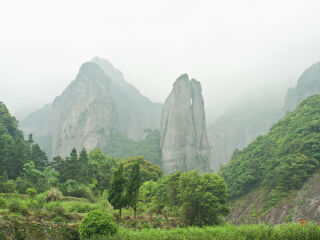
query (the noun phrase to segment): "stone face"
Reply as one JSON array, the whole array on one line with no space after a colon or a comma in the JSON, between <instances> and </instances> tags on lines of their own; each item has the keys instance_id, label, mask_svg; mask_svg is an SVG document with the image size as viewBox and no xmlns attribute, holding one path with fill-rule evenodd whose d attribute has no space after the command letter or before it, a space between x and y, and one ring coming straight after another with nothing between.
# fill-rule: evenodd
<instances>
[{"instance_id":1,"label":"stone face","mask_svg":"<svg viewBox=\"0 0 320 240\"><path fill-rule=\"evenodd\" d=\"M82 65L76 79L68 87L61 96L57 97L53 103L52 148L52 156L58 156L56 155L67 156L73 147L79 150L83 147L90 149L97 147L103 148L103 145L108 142L108 138L113 121L112 116L112 103L109 89L110 85L110 80L96 64L88 62Z\"/></svg>"},{"instance_id":2,"label":"stone face","mask_svg":"<svg viewBox=\"0 0 320 240\"><path fill-rule=\"evenodd\" d=\"M180 170L184 171L189 170L198 169L200 173L210 171L209 162L210 150L206 130L206 126L204 104L200 82L193 79L191 81L188 79L188 75L184 74L179 77L174 84L172 91L164 103L160 129L161 139L160 143L162 163L162 167L165 173L171 173Z\"/></svg>"},{"instance_id":3,"label":"stone face","mask_svg":"<svg viewBox=\"0 0 320 240\"><path fill-rule=\"evenodd\" d=\"M63 93L54 100L54 102L31 114L22 122L21 127L26 134L32 133L35 139L46 152L50 158L59 155L63 157L69 154L74 146L79 152L83 146L88 150L97 147L103 150L107 147L110 134L112 130L116 130L131 139L136 140L140 140L144 138L146 129L159 129L162 104L152 102L147 98L140 94L136 88L125 80L123 74L112 65L109 61L95 57L91 62L83 63L75 80L70 83Z\"/></svg>"},{"instance_id":4,"label":"stone face","mask_svg":"<svg viewBox=\"0 0 320 240\"><path fill-rule=\"evenodd\" d=\"M91 61L98 65L105 72L106 76L109 76L111 80L110 89L110 93L114 104L113 111L114 120L115 122L114 127L120 132L134 140L142 140L145 135L145 129L158 129L160 124L162 104L158 103L154 103L144 96L131 84L125 81L123 74L119 70L115 69L111 63L107 60L96 57Z\"/></svg>"}]
</instances>

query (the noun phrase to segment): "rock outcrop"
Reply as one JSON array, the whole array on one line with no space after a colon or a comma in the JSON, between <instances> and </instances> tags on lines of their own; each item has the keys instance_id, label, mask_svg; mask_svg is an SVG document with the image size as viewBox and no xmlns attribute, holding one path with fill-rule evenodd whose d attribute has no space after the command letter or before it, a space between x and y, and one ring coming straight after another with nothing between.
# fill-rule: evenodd
<instances>
[{"instance_id":1,"label":"rock outcrop","mask_svg":"<svg viewBox=\"0 0 320 240\"><path fill-rule=\"evenodd\" d=\"M161 138L160 143L162 167L165 173L171 173L179 170L184 171L198 169L200 173L210 171L209 161L210 151L209 143L207 137L204 104L200 82L193 79L190 82L188 75L184 74L179 77L174 84L172 91L164 103L162 116L161 120L160 131Z\"/></svg>"},{"instance_id":2,"label":"rock outcrop","mask_svg":"<svg viewBox=\"0 0 320 240\"><path fill-rule=\"evenodd\" d=\"M100 67L93 63L87 62L82 65L76 78L66 89L61 96L57 97L53 103L52 136L52 156L60 155L64 156L68 155L73 147L80 149L83 147L90 149L97 147L103 149L103 145L107 144L109 135L113 124L112 103L110 92L110 87L111 81L104 73Z\"/></svg>"},{"instance_id":3,"label":"rock outcrop","mask_svg":"<svg viewBox=\"0 0 320 240\"><path fill-rule=\"evenodd\" d=\"M145 129L159 129L162 105L154 103L147 98L140 94L136 88L125 80L123 74L112 65L109 61L95 57L91 62L83 63L76 78L54 102L31 114L21 123L21 127L26 134L32 133L35 139L46 152L50 158L59 155L63 157L69 154L73 146L78 150L85 146L88 151L96 146L104 150L107 148L111 131L115 130L132 140L140 140L145 138Z\"/></svg>"}]
</instances>

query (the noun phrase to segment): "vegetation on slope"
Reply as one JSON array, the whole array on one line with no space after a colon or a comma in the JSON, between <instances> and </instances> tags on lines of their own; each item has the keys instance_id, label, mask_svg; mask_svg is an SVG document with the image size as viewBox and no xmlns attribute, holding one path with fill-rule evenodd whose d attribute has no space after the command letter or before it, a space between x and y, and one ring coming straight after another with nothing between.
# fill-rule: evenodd
<instances>
[{"instance_id":1,"label":"vegetation on slope","mask_svg":"<svg viewBox=\"0 0 320 240\"><path fill-rule=\"evenodd\" d=\"M221 169L220 173L224 178L228 186L229 193L231 198L235 198L260 186L280 192L287 192L293 189L299 189L308 177L320 166L320 95L316 95L303 100L295 110L282 119L271 128L269 133L264 136L260 136L246 148L241 151L235 151L233 156L231 162Z\"/></svg>"},{"instance_id":2,"label":"vegetation on slope","mask_svg":"<svg viewBox=\"0 0 320 240\"><path fill-rule=\"evenodd\" d=\"M110 137L110 140L106 149L103 151L110 156L113 156L117 158L126 158L134 156L143 156L147 160L153 164L160 166L160 162L161 158L160 155L160 134L159 130L145 130L146 135L145 139L140 141L135 141L130 139L116 130L112 130Z\"/></svg>"}]
</instances>

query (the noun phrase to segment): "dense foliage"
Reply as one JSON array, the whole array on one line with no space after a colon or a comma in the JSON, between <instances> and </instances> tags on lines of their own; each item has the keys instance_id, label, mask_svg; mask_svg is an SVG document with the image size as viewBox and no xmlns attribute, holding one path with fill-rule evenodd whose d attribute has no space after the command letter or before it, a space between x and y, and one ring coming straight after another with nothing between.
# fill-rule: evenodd
<instances>
[{"instance_id":1,"label":"dense foliage","mask_svg":"<svg viewBox=\"0 0 320 240\"><path fill-rule=\"evenodd\" d=\"M4 104L0 101L0 176L10 179L14 179L20 175L23 169L25 163L32 161L35 163L35 167L40 170L44 170L48 163L47 158L45 154L40 148L38 144L34 144L32 137L30 134L28 141L24 140L23 132L18 129L18 123L16 119L10 115L9 111Z\"/></svg>"},{"instance_id":2,"label":"dense foliage","mask_svg":"<svg viewBox=\"0 0 320 240\"><path fill-rule=\"evenodd\" d=\"M122 164L120 164L117 169L114 173L113 178L112 176L111 187L110 185L108 200L113 207L115 209L119 209L120 211L120 218L121 216L121 210L126 204L124 190L125 192L125 186L126 180L123 173L123 168Z\"/></svg>"},{"instance_id":3,"label":"dense foliage","mask_svg":"<svg viewBox=\"0 0 320 240\"><path fill-rule=\"evenodd\" d=\"M82 239L86 239L94 236L105 235L103 236L109 235L113 235L117 233L118 229L117 225L110 215L104 212L97 210L95 210L91 212L85 217L84 217L79 227L80 238Z\"/></svg>"},{"instance_id":4,"label":"dense foliage","mask_svg":"<svg viewBox=\"0 0 320 240\"><path fill-rule=\"evenodd\" d=\"M156 181L161 177L163 173L159 166L157 166L144 159L144 157L140 156L136 156L138 157L129 157L124 160L118 162L118 163L123 165L124 173L125 177L129 180L130 174L137 162L139 165L139 170L141 174L141 181L143 182L151 180Z\"/></svg>"},{"instance_id":5,"label":"dense foliage","mask_svg":"<svg viewBox=\"0 0 320 240\"><path fill-rule=\"evenodd\" d=\"M177 173L162 177L156 182L150 181L146 182L141 186L139 194L140 207L146 211L159 213L164 215L166 218L174 216L180 219L180 225L198 225L198 226L218 224L220 220L219 217L227 214L228 210L226 205L227 195L226 196L227 187L223 179L219 176L214 174L208 173L200 175L195 171L189 171L191 172Z\"/></svg>"},{"instance_id":6,"label":"dense foliage","mask_svg":"<svg viewBox=\"0 0 320 240\"><path fill-rule=\"evenodd\" d=\"M300 103L296 110L290 113L272 127L267 135L259 137L246 148L241 151L235 151L233 156L231 162L221 169L221 174L227 182L230 196L234 198L251 190L259 186L264 186L271 189L272 188L280 192L285 192L294 189L300 188L304 182L320 165L320 95L315 95L304 100Z\"/></svg>"},{"instance_id":7,"label":"dense foliage","mask_svg":"<svg viewBox=\"0 0 320 240\"><path fill-rule=\"evenodd\" d=\"M149 130L151 129L145 131L146 135L145 139L140 141L135 141L130 139L126 136L120 133L119 131L115 130L111 131L110 140L106 149L102 149L109 155L118 158L126 158L134 156L144 156L144 158L153 164L160 165L160 158L161 160L160 151L160 134L159 130Z\"/></svg>"}]
</instances>

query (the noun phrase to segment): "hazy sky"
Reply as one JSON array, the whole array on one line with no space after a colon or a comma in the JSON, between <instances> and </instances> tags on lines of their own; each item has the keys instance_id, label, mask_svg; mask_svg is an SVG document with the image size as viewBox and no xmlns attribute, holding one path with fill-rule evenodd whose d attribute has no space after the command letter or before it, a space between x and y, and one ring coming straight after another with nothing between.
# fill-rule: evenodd
<instances>
[{"instance_id":1,"label":"hazy sky","mask_svg":"<svg viewBox=\"0 0 320 240\"><path fill-rule=\"evenodd\" d=\"M284 91L289 85L293 86L301 73L312 64L320 60L320 1L298 0L213 0L209 1L167 0L114 0L92 1L69 0L59 1L36 0L4 1L0 2L0 100L5 102L13 114L22 114L53 101L75 77L81 64L96 56L107 58L119 69L123 72L127 80L138 88L142 94L154 101L163 102L171 90L172 84L180 74L187 73L202 83L206 106L210 116L219 115L224 108L255 91L264 91L273 87Z\"/></svg>"}]
</instances>

